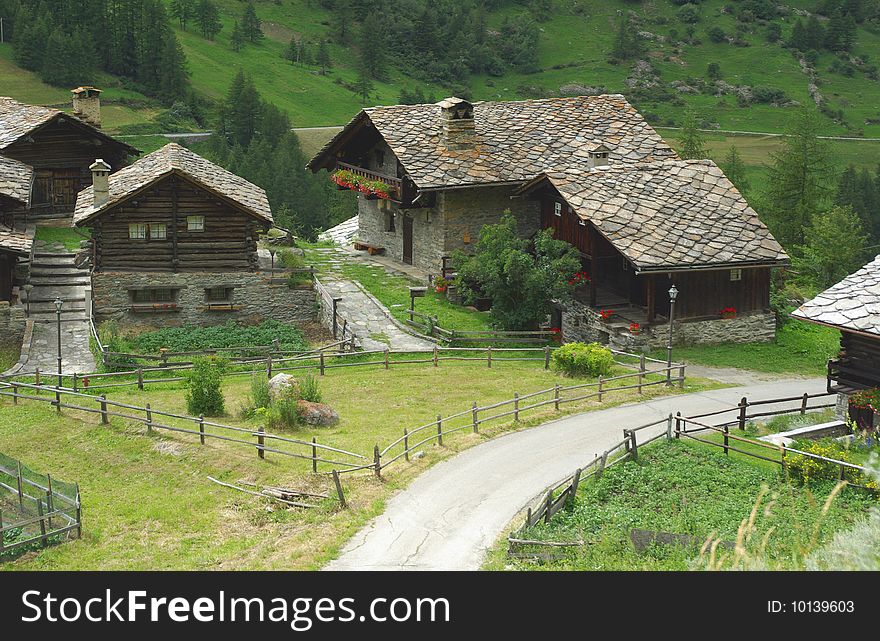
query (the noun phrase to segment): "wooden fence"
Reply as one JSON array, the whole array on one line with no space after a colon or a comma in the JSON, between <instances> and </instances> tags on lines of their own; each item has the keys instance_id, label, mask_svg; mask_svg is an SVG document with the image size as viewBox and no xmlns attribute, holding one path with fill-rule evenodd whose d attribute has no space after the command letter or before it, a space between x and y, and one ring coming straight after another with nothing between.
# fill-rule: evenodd
<instances>
[{"instance_id":1,"label":"wooden fence","mask_svg":"<svg viewBox=\"0 0 880 641\"><path fill-rule=\"evenodd\" d=\"M13 557L37 545L43 547L62 540L70 534L80 537L82 526L80 497L78 485L61 482L47 474L36 473L19 461L0 454L0 561Z\"/></svg>"},{"instance_id":2,"label":"wooden fence","mask_svg":"<svg viewBox=\"0 0 880 641\"><path fill-rule=\"evenodd\" d=\"M527 331L507 331L487 330L469 331L448 329L440 326L438 318L412 309L407 309L406 313L410 317L406 319L407 324L429 336L444 341L449 345L481 343L500 344L545 344L552 340L558 338L558 333L547 330Z\"/></svg>"},{"instance_id":3,"label":"wooden fence","mask_svg":"<svg viewBox=\"0 0 880 641\"><path fill-rule=\"evenodd\" d=\"M333 296L320 280L314 277L314 286L320 303L321 311L320 313L326 325L332 332L334 339L341 339L343 342L348 341L353 349L360 344L358 338L348 326L348 320L340 315L338 311L338 305L342 298Z\"/></svg>"},{"instance_id":4,"label":"wooden fence","mask_svg":"<svg viewBox=\"0 0 880 641\"><path fill-rule=\"evenodd\" d=\"M524 546L565 547L583 545L583 542L555 542L527 539L527 530L541 522L548 523L560 510L573 505L579 485L588 478L601 476L605 469L620 462L638 459L639 449L659 439L688 438L713 447L722 448L727 455L731 451L781 465L784 470L787 464L786 456L792 453L840 467L839 478L843 480L854 473L863 475L868 472L863 466L818 455L783 445L776 445L732 434L729 429L734 426L744 431L749 420L787 414L805 414L810 411L834 407L835 403L809 403L814 399L820 399L835 395L831 393L810 394L750 401L745 397L736 405L707 413L685 417L679 412L647 424L623 430L624 438L571 475L543 492L539 501L533 506L528 506L524 524L508 536L508 556L515 557L536 555L520 553ZM779 458L763 455L729 444L732 441L779 453ZM735 419L713 425L696 420L701 418L722 416L734 413ZM656 428L665 424L666 429L639 442L637 434L646 429ZM722 442L699 437L694 434L708 431L723 434ZM750 407L763 407L786 404L794 406L748 413ZM850 481L850 485L864 489L872 489Z\"/></svg>"}]
</instances>

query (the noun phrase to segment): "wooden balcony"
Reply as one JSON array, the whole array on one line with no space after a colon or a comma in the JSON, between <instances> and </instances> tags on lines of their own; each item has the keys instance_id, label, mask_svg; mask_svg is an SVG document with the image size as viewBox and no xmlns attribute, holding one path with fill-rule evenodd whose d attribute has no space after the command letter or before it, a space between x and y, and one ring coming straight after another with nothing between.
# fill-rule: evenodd
<instances>
[{"instance_id":1,"label":"wooden balcony","mask_svg":"<svg viewBox=\"0 0 880 641\"><path fill-rule=\"evenodd\" d=\"M365 169L357 166L342 162L336 162L337 170L344 170L349 171L359 177L374 181L380 181L388 185L391 189L391 200L398 203L402 202L402 198L404 190L403 180L399 178Z\"/></svg>"}]
</instances>

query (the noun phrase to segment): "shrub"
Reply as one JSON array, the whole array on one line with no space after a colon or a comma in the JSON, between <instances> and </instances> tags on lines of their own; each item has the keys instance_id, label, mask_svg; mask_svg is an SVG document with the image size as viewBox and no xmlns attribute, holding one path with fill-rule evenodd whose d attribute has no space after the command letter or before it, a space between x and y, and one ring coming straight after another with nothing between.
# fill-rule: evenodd
<instances>
[{"instance_id":1,"label":"shrub","mask_svg":"<svg viewBox=\"0 0 880 641\"><path fill-rule=\"evenodd\" d=\"M569 376L607 376L612 372L613 364L613 356L610 350L601 346L597 343L586 344L578 342L565 344L553 352L552 360L554 369L563 372Z\"/></svg>"},{"instance_id":2,"label":"shrub","mask_svg":"<svg viewBox=\"0 0 880 641\"><path fill-rule=\"evenodd\" d=\"M677 15L680 22L687 24L692 24L698 22L700 19L699 11L695 4L688 3L682 6Z\"/></svg>"},{"instance_id":3,"label":"shrub","mask_svg":"<svg viewBox=\"0 0 880 641\"><path fill-rule=\"evenodd\" d=\"M241 347L271 344L277 338L283 350L307 350L307 343L298 327L275 320L268 320L259 325L245 326L231 321L223 325L207 327L198 327L189 325L182 327L171 327L141 334L131 340L136 348L146 353L157 353L161 347L173 352L189 351L227 347Z\"/></svg>"},{"instance_id":4,"label":"shrub","mask_svg":"<svg viewBox=\"0 0 880 641\"><path fill-rule=\"evenodd\" d=\"M186 373L186 382L187 390L186 394L187 410L191 415L202 414L216 416L223 413L225 402L221 386L222 372L225 366L224 361L214 358L194 358L192 368Z\"/></svg>"},{"instance_id":5,"label":"shrub","mask_svg":"<svg viewBox=\"0 0 880 641\"><path fill-rule=\"evenodd\" d=\"M272 402L267 413L268 423L271 428L293 428L298 426L300 422L297 404L299 399L295 389L292 387L286 389L283 393Z\"/></svg>"},{"instance_id":6,"label":"shrub","mask_svg":"<svg viewBox=\"0 0 880 641\"><path fill-rule=\"evenodd\" d=\"M726 41L726 35L723 29L717 26L714 26L707 31L710 40L714 43L721 43Z\"/></svg>"},{"instance_id":7,"label":"shrub","mask_svg":"<svg viewBox=\"0 0 880 641\"><path fill-rule=\"evenodd\" d=\"M796 454L786 458L787 468L792 478L806 485L819 481L840 481L841 467L837 464L825 461L800 454ZM831 439L821 439L821 440L796 443L795 448L804 452L843 462L851 462L849 452L842 444ZM875 488L879 487L876 481L871 479L858 470L850 468L844 468L843 479L851 483Z\"/></svg>"},{"instance_id":8,"label":"shrub","mask_svg":"<svg viewBox=\"0 0 880 641\"><path fill-rule=\"evenodd\" d=\"M720 65L716 62L708 63L707 70L707 75L710 79L714 80L718 80L722 78L722 73L720 69Z\"/></svg>"},{"instance_id":9,"label":"shrub","mask_svg":"<svg viewBox=\"0 0 880 641\"><path fill-rule=\"evenodd\" d=\"M315 403L321 403L323 398L319 386L318 378L313 373L308 373L299 380L299 397L300 399Z\"/></svg>"},{"instance_id":10,"label":"shrub","mask_svg":"<svg viewBox=\"0 0 880 641\"><path fill-rule=\"evenodd\" d=\"M270 407L271 401L268 378L261 372L255 372L252 376L251 381L250 397L253 409Z\"/></svg>"}]
</instances>

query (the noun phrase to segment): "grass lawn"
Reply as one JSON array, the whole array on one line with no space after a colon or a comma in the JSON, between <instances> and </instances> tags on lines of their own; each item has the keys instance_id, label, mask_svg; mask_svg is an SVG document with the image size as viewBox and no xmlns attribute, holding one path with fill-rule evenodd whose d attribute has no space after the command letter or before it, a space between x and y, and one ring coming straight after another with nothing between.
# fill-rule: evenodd
<instances>
[{"instance_id":1,"label":"grass lawn","mask_svg":"<svg viewBox=\"0 0 880 641\"><path fill-rule=\"evenodd\" d=\"M359 527L382 510L385 499L428 466L457 451L516 426L511 422L488 425L476 436L466 429L444 439L444 446L425 445L425 456L408 464L402 460L383 471L382 482L367 473L342 476L350 509L340 511L332 500L323 501L317 510L283 510L278 505L209 483L207 475L231 482L242 480L331 492L329 477L310 474L310 462L270 453L261 461L251 447L211 440L203 447L192 436L164 431L147 435L142 424L113 417L109 426L102 426L97 417L66 409L59 417L49 405L26 400L14 407L7 398L0 402L0 451L61 479L80 483L83 499L84 539L42 551L3 566L8 569L304 569L321 567ZM435 420L437 413L448 414L469 408L473 399L485 404L554 385L561 378L536 363L497 363L490 369L475 363L416 364L385 369L370 367L329 370L321 382L324 399L338 410L342 420L333 428L301 428L288 435L368 454L376 443L386 445L407 429ZM183 389L171 383L149 386L142 392L130 387L109 389L109 399L140 405L150 402L154 409L185 413ZM220 422L256 429L256 419L242 420L235 415L250 393L248 378L224 378L227 412ZM528 414L517 427L531 426L556 415L551 407ZM637 398L631 390L606 395L604 406ZM566 413L600 407L595 399L562 407ZM685 393L714 386L708 381L689 380ZM666 393L667 387L654 386L645 395Z\"/></svg>"},{"instance_id":2,"label":"grass lawn","mask_svg":"<svg viewBox=\"0 0 880 641\"><path fill-rule=\"evenodd\" d=\"M789 373L810 376L824 375L828 360L839 352L839 331L795 320L791 320L778 330L776 341L772 343L735 344L711 346L678 347L673 350L673 359L713 367L729 367L771 373ZM652 355L658 358L665 358L665 353L657 352Z\"/></svg>"},{"instance_id":3,"label":"grass lawn","mask_svg":"<svg viewBox=\"0 0 880 641\"><path fill-rule=\"evenodd\" d=\"M54 227L39 226L36 231L35 240L44 242L48 244L55 244L62 245L65 251L74 252L79 250L81 241L90 238L90 230L86 228Z\"/></svg>"},{"instance_id":4,"label":"grass lawn","mask_svg":"<svg viewBox=\"0 0 880 641\"><path fill-rule=\"evenodd\" d=\"M525 533L526 538L553 541L584 541L588 545L565 549L564 558L545 563L506 559L506 540L494 549L486 566L491 569L660 570L683 570L708 566L699 560L699 546L685 547L654 544L640 554L630 541L630 530L640 529L690 535L702 541L713 535L724 541L737 542L738 530L760 500L750 541L744 546L750 553L746 569L801 569L804 555L829 540L834 532L847 528L877 502L868 492L845 488L835 499L824 518L821 510L834 484L806 488L784 482L778 467L736 454L725 456L721 450L691 442L662 440L640 451L640 462L626 461L608 469L600 479L592 478L581 486L575 505L547 524L539 524ZM720 548L717 553L729 555L720 567L731 567L729 553Z\"/></svg>"},{"instance_id":5,"label":"grass lawn","mask_svg":"<svg viewBox=\"0 0 880 641\"><path fill-rule=\"evenodd\" d=\"M20 346L12 346L0 345L0 372L4 372L11 367L18 361L20 354Z\"/></svg>"}]
</instances>

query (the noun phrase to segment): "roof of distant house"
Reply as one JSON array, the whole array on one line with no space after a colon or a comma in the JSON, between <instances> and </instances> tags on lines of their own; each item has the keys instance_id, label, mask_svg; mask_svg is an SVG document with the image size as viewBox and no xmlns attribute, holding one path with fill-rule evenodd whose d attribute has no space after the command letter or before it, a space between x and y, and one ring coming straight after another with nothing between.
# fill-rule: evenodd
<instances>
[{"instance_id":1,"label":"roof of distant house","mask_svg":"<svg viewBox=\"0 0 880 641\"><path fill-rule=\"evenodd\" d=\"M4 149L10 146L25 136L42 127L57 118L61 118L89 130L91 134L95 135L105 140L126 147L129 154L138 154L139 150L121 141L115 139L89 124L73 116L53 108L22 103L9 97L0 97L0 149Z\"/></svg>"},{"instance_id":2,"label":"roof of distant house","mask_svg":"<svg viewBox=\"0 0 880 641\"><path fill-rule=\"evenodd\" d=\"M739 192L711 160L675 160L632 165L614 165L585 170L575 169L539 176L522 187L519 192L526 193L550 183L580 218L589 222L640 271L660 271L758 264L763 265L786 264L789 257Z\"/></svg>"},{"instance_id":3,"label":"roof of distant house","mask_svg":"<svg viewBox=\"0 0 880 641\"><path fill-rule=\"evenodd\" d=\"M241 209L261 220L272 223L273 219L265 191L241 177L211 162L179 144L170 143L109 176L109 198L102 204L95 207L92 186L79 192L74 212L74 223L80 225L138 193L171 174L178 174L207 190L235 204Z\"/></svg>"},{"instance_id":4,"label":"roof of distant house","mask_svg":"<svg viewBox=\"0 0 880 641\"><path fill-rule=\"evenodd\" d=\"M340 149L362 128L373 126L389 146L410 178L422 190L479 185L516 183L530 179L542 172L571 167L588 167L589 153L604 145L608 150L610 163L650 162L677 157L674 151L621 95L599 95L507 102L478 102L473 104L475 133L473 149L449 150L443 142L442 104L453 104L454 98L435 104L380 106L361 110L307 165L313 172L325 167L332 169L336 151Z\"/></svg>"},{"instance_id":5,"label":"roof of distant house","mask_svg":"<svg viewBox=\"0 0 880 641\"><path fill-rule=\"evenodd\" d=\"M31 236L23 232L10 229L0 224L0 251L4 251L26 256L30 253L33 241Z\"/></svg>"},{"instance_id":6,"label":"roof of distant house","mask_svg":"<svg viewBox=\"0 0 880 641\"><path fill-rule=\"evenodd\" d=\"M27 206L29 203L34 174L33 168L26 164L19 161L0 156L0 195L13 199Z\"/></svg>"},{"instance_id":7,"label":"roof of distant house","mask_svg":"<svg viewBox=\"0 0 880 641\"><path fill-rule=\"evenodd\" d=\"M792 316L811 322L880 337L880 255L874 260L857 271L805 303L792 313Z\"/></svg>"}]
</instances>

